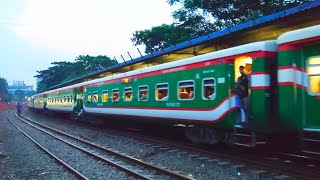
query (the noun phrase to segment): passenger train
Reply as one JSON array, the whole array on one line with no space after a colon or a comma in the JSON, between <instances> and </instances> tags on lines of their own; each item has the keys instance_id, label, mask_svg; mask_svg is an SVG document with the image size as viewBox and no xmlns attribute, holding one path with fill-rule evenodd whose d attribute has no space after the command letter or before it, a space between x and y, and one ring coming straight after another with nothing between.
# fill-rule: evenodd
<instances>
[{"instance_id":1,"label":"passenger train","mask_svg":"<svg viewBox=\"0 0 320 180\"><path fill-rule=\"evenodd\" d=\"M105 77L41 93L32 97L29 102L29 108L40 110L67 112L77 114L81 111L88 115L110 116L115 117L119 116L128 118L134 121L146 121L152 123L166 123L172 125L182 125L186 127L186 136L192 140L212 144L223 142L230 144L244 145L254 147L260 143L269 143L273 141L294 142L307 152L316 153L315 147L319 147L320 137L320 25L318 25L281 34L276 40L261 41L221 50L176 61ZM250 78L249 89L249 111L247 115L249 120L247 127L238 126L239 111L236 105L236 100L232 90L239 75L238 68L243 65ZM266 140L261 141L257 138L265 136ZM245 141L240 137L249 137Z\"/></svg>"}]
</instances>

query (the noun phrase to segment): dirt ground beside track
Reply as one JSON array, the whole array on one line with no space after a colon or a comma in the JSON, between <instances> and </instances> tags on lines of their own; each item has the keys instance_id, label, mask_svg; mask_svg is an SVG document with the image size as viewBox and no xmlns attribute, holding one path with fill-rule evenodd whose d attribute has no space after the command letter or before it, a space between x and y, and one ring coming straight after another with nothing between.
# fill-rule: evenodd
<instances>
[{"instance_id":1,"label":"dirt ground beside track","mask_svg":"<svg viewBox=\"0 0 320 180\"><path fill-rule=\"evenodd\" d=\"M9 104L2 102L0 102L0 112L2 112L6 111L10 109L12 109L16 106L13 104Z\"/></svg>"},{"instance_id":2,"label":"dirt ground beside track","mask_svg":"<svg viewBox=\"0 0 320 180\"><path fill-rule=\"evenodd\" d=\"M0 140L0 165L2 161L6 156L6 153L4 149L6 145L4 142L5 142L3 138L6 138L3 136L3 132L5 131L5 128L3 126L3 122L5 119L5 113L9 110L14 108L16 106L12 104L3 103L5 102L0 102L0 129L1 127L0 132L1 137ZM6 178L2 169L0 169L0 178L3 179L9 179L7 178Z\"/></svg>"}]
</instances>

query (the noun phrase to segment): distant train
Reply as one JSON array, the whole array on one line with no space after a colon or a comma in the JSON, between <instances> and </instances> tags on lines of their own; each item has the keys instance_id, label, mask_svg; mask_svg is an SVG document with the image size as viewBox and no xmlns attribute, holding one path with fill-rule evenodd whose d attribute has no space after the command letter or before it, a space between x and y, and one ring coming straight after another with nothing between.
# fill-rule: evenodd
<instances>
[{"instance_id":1,"label":"distant train","mask_svg":"<svg viewBox=\"0 0 320 180\"><path fill-rule=\"evenodd\" d=\"M213 144L221 142L251 146L255 146L259 143L258 136L266 137L269 141L294 142L301 144L305 151L316 153L313 147L319 147L320 137L320 25L319 25L284 33L276 40L262 41L230 48L150 67L127 72L85 82L41 93L32 97L29 102L29 107L33 109L53 111L62 111L77 114L83 109L86 115L121 116L138 121L146 121L155 124L159 123L178 124L186 126L186 136L195 141ZM232 90L239 75L238 68L243 65L246 71L250 73L249 99L250 109L249 115L250 119L247 129L236 125L239 112L236 107L235 97ZM247 143L240 138L248 137Z\"/></svg>"}]
</instances>

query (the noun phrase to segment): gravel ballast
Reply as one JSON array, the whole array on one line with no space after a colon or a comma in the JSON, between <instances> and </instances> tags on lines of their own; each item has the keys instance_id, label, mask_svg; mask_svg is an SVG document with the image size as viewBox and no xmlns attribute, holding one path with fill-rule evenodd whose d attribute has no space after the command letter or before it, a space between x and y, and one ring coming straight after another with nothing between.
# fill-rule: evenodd
<instances>
[{"instance_id":1,"label":"gravel ballast","mask_svg":"<svg viewBox=\"0 0 320 180\"><path fill-rule=\"evenodd\" d=\"M50 179L58 179L62 180L67 179L76 179L73 175L66 172L64 168L56 164L54 160L47 155L42 151L32 142L10 123L7 119L6 112L0 112L0 179L41 179L45 180Z\"/></svg>"},{"instance_id":2,"label":"gravel ballast","mask_svg":"<svg viewBox=\"0 0 320 180\"><path fill-rule=\"evenodd\" d=\"M238 164L233 164L220 159L210 160L205 160L207 159L196 155L191 157L186 153L182 153L178 151L160 151L156 148L140 143L135 140L132 141L111 135L101 129L93 128L90 128L89 123L87 127L82 124L81 126L76 122L68 120L62 120L58 118L43 116L39 116L34 113L26 112L27 115L34 120L55 128L86 139L118 151L154 164L166 167L171 170L175 170L185 175L199 179L258 179L263 176L267 179L272 179L273 175L253 168L244 167Z\"/></svg>"}]
</instances>

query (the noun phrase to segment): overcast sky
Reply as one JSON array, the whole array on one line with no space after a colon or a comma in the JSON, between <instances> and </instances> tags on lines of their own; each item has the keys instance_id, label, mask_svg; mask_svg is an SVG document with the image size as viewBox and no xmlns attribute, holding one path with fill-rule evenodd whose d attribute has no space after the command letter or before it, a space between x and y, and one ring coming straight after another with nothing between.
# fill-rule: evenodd
<instances>
[{"instance_id":1,"label":"overcast sky","mask_svg":"<svg viewBox=\"0 0 320 180\"><path fill-rule=\"evenodd\" d=\"M172 23L171 13L174 9L168 5L165 0L61 0L0 0L0 77L7 79L9 85L15 80L25 81L26 85L36 85L35 75L37 70L44 70L51 66L50 63L54 61L72 61L79 55L106 55L112 58L114 57L122 63L121 54L128 60L128 50L133 57L138 57L137 47L134 47L130 39L134 31L148 29L154 26ZM140 51L144 51L144 47L139 47Z\"/></svg>"}]
</instances>

